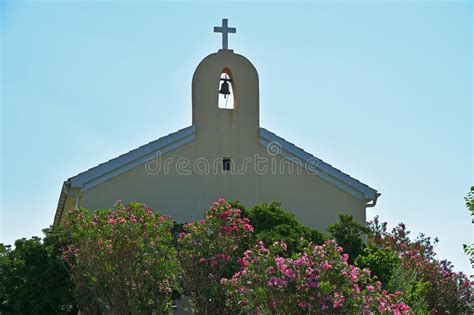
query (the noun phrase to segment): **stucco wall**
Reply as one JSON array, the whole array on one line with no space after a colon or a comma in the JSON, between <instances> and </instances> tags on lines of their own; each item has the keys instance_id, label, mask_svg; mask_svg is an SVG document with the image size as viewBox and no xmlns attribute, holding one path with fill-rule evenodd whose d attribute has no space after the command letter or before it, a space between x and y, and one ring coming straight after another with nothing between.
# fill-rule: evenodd
<instances>
[{"instance_id":1,"label":"stucco wall","mask_svg":"<svg viewBox=\"0 0 474 315\"><path fill-rule=\"evenodd\" d=\"M337 221L337 215L341 212L352 214L360 223L365 222L365 211L364 204L359 200L317 177L302 170L298 176L296 169L293 175L287 174L273 174L257 175L251 167L246 174L240 175L235 174L203 175L183 175L178 173L176 169L176 163L172 162L168 174L149 174L144 166L138 167L103 184L83 193L81 199L81 206L91 209L108 208L118 199L124 202L135 201L142 201L151 207L171 216L178 222L189 222L202 217L203 211L209 207L211 203L222 197L228 200L240 200L244 205L251 206L262 202L281 201L284 208L293 212L300 221L321 231L325 231L328 224ZM186 157L193 161L204 156L199 149L199 142L197 138L196 141L185 145L168 154L163 156L163 160L170 158L176 161L180 158ZM265 147L254 143L253 148L261 157L268 156L269 166L272 160L278 164L282 158L267 155ZM227 153L211 152L209 161L216 157L229 156ZM247 156L233 156L237 164Z\"/></svg>"}]
</instances>

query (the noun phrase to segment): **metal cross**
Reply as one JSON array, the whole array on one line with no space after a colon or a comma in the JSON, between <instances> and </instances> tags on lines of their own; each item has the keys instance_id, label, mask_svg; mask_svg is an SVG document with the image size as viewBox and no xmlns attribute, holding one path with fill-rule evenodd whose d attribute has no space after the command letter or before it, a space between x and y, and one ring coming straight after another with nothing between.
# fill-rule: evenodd
<instances>
[{"instance_id":1,"label":"metal cross","mask_svg":"<svg viewBox=\"0 0 474 315\"><path fill-rule=\"evenodd\" d=\"M230 27L228 27L228 19L222 19L222 26L220 27L214 27L214 32L221 33L222 33L222 49L227 50L228 48L228 33L236 33L236 28Z\"/></svg>"}]
</instances>

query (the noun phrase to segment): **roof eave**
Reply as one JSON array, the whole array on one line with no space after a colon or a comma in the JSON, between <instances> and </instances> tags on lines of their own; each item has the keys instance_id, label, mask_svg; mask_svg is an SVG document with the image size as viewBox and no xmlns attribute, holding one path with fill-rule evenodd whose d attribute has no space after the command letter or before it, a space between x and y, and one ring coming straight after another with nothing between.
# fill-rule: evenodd
<instances>
[{"instance_id":1,"label":"roof eave","mask_svg":"<svg viewBox=\"0 0 474 315\"><path fill-rule=\"evenodd\" d=\"M65 204L68 194L67 190L68 190L69 181L64 181L61 189L60 198L59 198L57 207L56 212L54 218L53 225L58 225L60 222L62 215L64 211Z\"/></svg>"}]
</instances>

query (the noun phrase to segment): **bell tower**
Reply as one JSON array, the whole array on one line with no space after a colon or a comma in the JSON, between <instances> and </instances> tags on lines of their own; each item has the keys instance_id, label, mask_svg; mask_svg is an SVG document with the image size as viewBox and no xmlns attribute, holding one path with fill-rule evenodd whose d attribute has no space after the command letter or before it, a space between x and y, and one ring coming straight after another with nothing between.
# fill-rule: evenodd
<instances>
[{"instance_id":1,"label":"bell tower","mask_svg":"<svg viewBox=\"0 0 474 315\"><path fill-rule=\"evenodd\" d=\"M215 140L217 145L220 141L239 142L239 139L247 141L252 138L258 143L259 121L259 90L258 73L250 61L242 55L236 54L228 47L227 32L236 33L236 29L227 27L227 19L223 19L223 26L214 28L215 32L223 32L223 47L216 53L210 54L201 61L194 73L192 81L192 122L196 127L196 136L200 138L204 137ZM233 103L232 107L219 106L219 97L223 95L228 98L232 98Z\"/></svg>"}]
</instances>

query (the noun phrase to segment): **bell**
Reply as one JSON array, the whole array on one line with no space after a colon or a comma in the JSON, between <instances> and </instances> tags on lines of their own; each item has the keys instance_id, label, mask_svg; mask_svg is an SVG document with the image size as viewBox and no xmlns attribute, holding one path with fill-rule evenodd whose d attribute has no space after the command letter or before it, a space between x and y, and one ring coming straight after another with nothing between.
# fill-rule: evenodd
<instances>
[{"instance_id":1,"label":"bell","mask_svg":"<svg viewBox=\"0 0 474 315\"><path fill-rule=\"evenodd\" d=\"M219 94L223 94L225 99L226 97L226 96L231 94L229 88L228 79L223 79L222 78L223 82L219 91Z\"/></svg>"}]
</instances>

